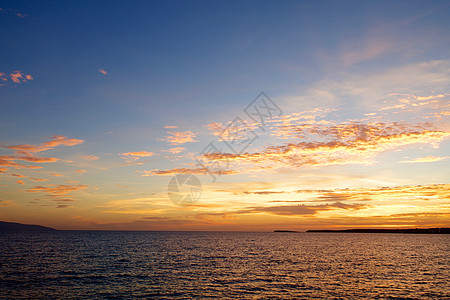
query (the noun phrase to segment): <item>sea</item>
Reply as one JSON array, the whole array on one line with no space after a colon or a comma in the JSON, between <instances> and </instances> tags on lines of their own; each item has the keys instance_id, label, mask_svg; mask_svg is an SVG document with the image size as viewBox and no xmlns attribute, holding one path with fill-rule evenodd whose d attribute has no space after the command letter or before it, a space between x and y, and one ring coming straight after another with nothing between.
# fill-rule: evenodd
<instances>
[{"instance_id":1,"label":"sea","mask_svg":"<svg viewBox=\"0 0 450 300\"><path fill-rule=\"evenodd\" d=\"M370 233L306 233L210 232L131 232L91 231L54 231L48 232L0 232L0 299L208 299L376 299L450 299L450 266L449 261L450 235Z\"/></svg>"}]
</instances>

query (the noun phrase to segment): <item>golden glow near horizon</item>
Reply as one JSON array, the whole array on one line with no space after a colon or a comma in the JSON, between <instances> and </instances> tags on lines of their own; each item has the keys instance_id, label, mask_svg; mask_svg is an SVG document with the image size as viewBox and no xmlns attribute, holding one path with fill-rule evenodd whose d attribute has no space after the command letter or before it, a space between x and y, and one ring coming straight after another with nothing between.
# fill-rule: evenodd
<instances>
[{"instance_id":1,"label":"golden glow near horizon","mask_svg":"<svg viewBox=\"0 0 450 300\"><path fill-rule=\"evenodd\" d=\"M448 94L430 95L400 97L393 102L402 104L389 107L390 114L384 106L373 112L364 114L362 118L337 122L327 116L331 113L336 113L339 109L325 109L320 107L300 113L285 114L270 121L269 129L265 137L273 142L268 146L262 146L239 154L227 153L204 154L203 158L212 162L225 160L228 168L219 172L219 181L208 180L208 170L194 165L192 153L186 150L199 133L169 131L167 138L158 138L167 142L168 147L157 152L140 150L102 156L86 153L78 154L70 159L44 155L59 148L75 147L87 142L81 139L55 136L39 144L24 144L3 146L13 153L1 156L2 185L6 191L1 202L3 210L23 214L25 222L40 223L68 229L203 230L270 230L274 228L302 229L317 228L380 227L447 227L450 214L450 185L445 183L433 184L412 184L395 179L389 174L376 174L377 167L383 164L380 157L388 160L389 167L381 170L400 169L408 164L431 164L448 160L447 156L421 154L436 151L450 136L447 126ZM106 187L101 184L88 184L82 176L99 176L118 166L104 161L109 157L118 156L127 164L142 165L149 157L161 157L176 164L178 168L144 170L123 176L163 178L182 173L195 174L203 178L203 197L194 205L176 206L170 202L164 189L158 186L153 193L144 192L152 188L131 180ZM410 115L421 115L424 122L393 122L390 116L400 114L405 119ZM213 138L221 133L227 124L214 123L205 125ZM365 175L348 175L347 168L357 169ZM410 151L419 146L421 150L412 156ZM403 158L392 161L390 153ZM59 164L59 174L56 170L55 164ZM169 130L175 130L174 126L167 126ZM249 124L255 131L256 125Z\"/></svg>"}]
</instances>

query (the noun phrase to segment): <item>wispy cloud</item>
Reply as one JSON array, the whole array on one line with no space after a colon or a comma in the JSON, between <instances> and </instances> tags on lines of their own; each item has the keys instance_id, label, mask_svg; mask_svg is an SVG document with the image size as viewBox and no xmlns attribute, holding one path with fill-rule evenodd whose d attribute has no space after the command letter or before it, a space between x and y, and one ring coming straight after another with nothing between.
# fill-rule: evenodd
<instances>
[{"instance_id":1,"label":"wispy cloud","mask_svg":"<svg viewBox=\"0 0 450 300\"><path fill-rule=\"evenodd\" d=\"M52 149L58 146L74 146L80 144L84 142L84 140L78 139L68 138L64 136L58 135L53 135L51 141L46 142L39 145L34 145L28 144L18 145L6 146L6 148L15 150L19 153L28 154L32 153L36 153Z\"/></svg>"},{"instance_id":2,"label":"wispy cloud","mask_svg":"<svg viewBox=\"0 0 450 300\"><path fill-rule=\"evenodd\" d=\"M238 154L228 153L211 153L202 155L206 159L212 161L219 161L234 162L235 169L239 166L241 170L246 171L251 167L263 170L277 167L281 164L294 168L300 168L308 166L320 166L341 164L363 164L372 163L374 158L380 153L393 150L410 145L419 144L426 144L435 147L443 140L450 137L450 133L434 129L431 124L421 124L413 125L398 123L372 123L366 124L350 122L337 125L292 124L281 126L275 134L290 138L291 140L300 139L301 142L292 142L281 145L268 147L261 151Z\"/></svg>"},{"instance_id":3,"label":"wispy cloud","mask_svg":"<svg viewBox=\"0 0 450 300\"><path fill-rule=\"evenodd\" d=\"M104 75L107 75L109 73L103 69L99 68L98 71L100 73Z\"/></svg>"},{"instance_id":4,"label":"wispy cloud","mask_svg":"<svg viewBox=\"0 0 450 300\"><path fill-rule=\"evenodd\" d=\"M7 167L12 167L18 169L23 168L32 169L43 168L39 166L32 166L19 164L14 161L23 161L35 163L45 163L56 162L60 160L59 158L51 157L42 157L35 154L52 149L59 146L74 146L80 144L84 142L84 140L78 139L71 139L64 136L56 135L52 137L52 140L38 145L26 144L8 146L4 146L4 148L15 150L13 155L4 155L0 156L0 166Z\"/></svg>"},{"instance_id":5,"label":"wispy cloud","mask_svg":"<svg viewBox=\"0 0 450 300\"><path fill-rule=\"evenodd\" d=\"M356 204L345 204L340 202L336 202L332 204L316 205L285 205L277 206L255 207L244 210L238 213L266 213L278 215L292 216L307 215L313 215L321 211L326 211L335 209L354 210L364 209L368 205Z\"/></svg>"},{"instance_id":6,"label":"wispy cloud","mask_svg":"<svg viewBox=\"0 0 450 300\"><path fill-rule=\"evenodd\" d=\"M178 145L183 144L189 142L196 142L195 138L196 134L190 131L187 131L183 132L168 132L168 136L163 139L159 140L165 141L173 145Z\"/></svg>"},{"instance_id":7,"label":"wispy cloud","mask_svg":"<svg viewBox=\"0 0 450 300\"><path fill-rule=\"evenodd\" d=\"M234 174L238 172L231 170L223 170L213 171L209 170L206 168L173 168L175 169L161 170L157 170L159 169L148 171L144 171L144 176L158 175L163 176L169 176L179 174L184 174L201 175L205 174L224 175Z\"/></svg>"},{"instance_id":8,"label":"wispy cloud","mask_svg":"<svg viewBox=\"0 0 450 300\"><path fill-rule=\"evenodd\" d=\"M155 154L154 152L144 151L138 151L134 152L120 153L121 157L122 155L124 159L127 159L127 162L132 162L137 160L141 158L150 157L154 156Z\"/></svg>"},{"instance_id":9,"label":"wispy cloud","mask_svg":"<svg viewBox=\"0 0 450 300\"><path fill-rule=\"evenodd\" d=\"M173 154L178 154L186 150L186 148L182 147L173 147L175 148L171 148L167 150L163 150L166 152L169 152Z\"/></svg>"},{"instance_id":10,"label":"wispy cloud","mask_svg":"<svg viewBox=\"0 0 450 300\"><path fill-rule=\"evenodd\" d=\"M20 174L13 173L12 175L11 173L11 176L20 177L18 178L23 178L27 177L27 176Z\"/></svg>"},{"instance_id":11,"label":"wispy cloud","mask_svg":"<svg viewBox=\"0 0 450 300\"><path fill-rule=\"evenodd\" d=\"M84 155L82 156L81 157L81 158L88 161L92 161L100 159L101 158L95 155Z\"/></svg>"},{"instance_id":12,"label":"wispy cloud","mask_svg":"<svg viewBox=\"0 0 450 300\"><path fill-rule=\"evenodd\" d=\"M80 184L78 185L52 185L54 184L47 186L35 186L25 191L30 192L41 192L48 193L54 195L60 195L65 194L83 189L89 188L87 187L89 186Z\"/></svg>"},{"instance_id":13,"label":"wispy cloud","mask_svg":"<svg viewBox=\"0 0 450 300\"><path fill-rule=\"evenodd\" d=\"M424 157L421 157L408 160L400 161L403 163L420 163L435 162L445 160L449 158L448 156L444 157L432 156L428 156Z\"/></svg>"}]
</instances>

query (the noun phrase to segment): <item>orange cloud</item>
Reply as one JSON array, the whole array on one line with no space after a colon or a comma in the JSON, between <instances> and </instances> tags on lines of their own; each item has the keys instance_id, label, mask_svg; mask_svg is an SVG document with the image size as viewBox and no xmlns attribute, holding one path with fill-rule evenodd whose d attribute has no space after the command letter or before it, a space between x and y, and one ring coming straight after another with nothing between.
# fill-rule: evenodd
<instances>
[{"instance_id":1,"label":"orange cloud","mask_svg":"<svg viewBox=\"0 0 450 300\"><path fill-rule=\"evenodd\" d=\"M155 153L146 151L139 151L137 152L133 152L123 153L119 154L125 156L140 157L150 157L154 155L155 155Z\"/></svg>"},{"instance_id":2,"label":"orange cloud","mask_svg":"<svg viewBox=\"0 0 450 300\"><path fill-rule=\"evenodd\" d=\"M17 169L22 168L34 169L43 168L38 166L28 166L16 163L13 161L19 160L36 163L42 163L55 162L60 160L59 158L51 157L41 157L34 154L37 153L52 149L58 146L72 146L80 144L84 142L84 140L76 139L70 139L64 136L54 135L51 141L46 142L39 145L24 144L20 145L6 146L4 147L15 151L14 155L6 155L0 156L0 166L8 167L12 167Z\"/></svg>"},{"instance_id":3,"label":"orange cloud","mask_svg":"<svg viewBox=\"0 0 450 300\"><path fill-rule=\"evenodd\" d=\"M9 76L14 83L23 83L28 81L29 80L33 80L33 78L31 75L27 75L23 73L24 72L17 70L19 71L15 71L9 75Z\"/></svg>"},{"instance_id":4,"label":"orange cloud","mask_svg":"<svg viewBox=\"0 0 450 300\"><path fill-rule=\"evenodd\" d=\"M44 192L49 193L55 195L59 195L64 194L83 189L88 188L88 186L86 185L50 185L46 187L44 186L34 186L33 188L29 188L26 192Z\"/></svg>"},{"instance_id":5,"label":"orange cloud","mask_svg":"<svg viewBox=\"0 0 450 300\"><path fill-rule=\"evenodd\" d=\"M321 166L339 164L370 163L375 156L385 151L389 151L413 144L428 144L435 147L443 140L450 137L450 133L434 129L429 123L414 125L395 123L386 124L382 123L374 123L364 124L351 122L338 125L324 125L304 124L281 126L276 134L304 140L296 143L293 142L277 146L272 146L258 152L237 154L227 153L209 153L202 155L206 160L215 161L224 160L235 163L235 168L239 167L244 170L250 170L245 164L251 164L257 169L267 169L280 166L282 164L295 168L307 166Z\"/></svg>"},{"instance_id":6,"label":"orange cloud","mask_svg":"<svg viewBox=\"0 0 450 300\"><path fill-rule=\"evenodd\" d=\"M241 213L268 213L278 215L294 216L303 215L313 215L320 211L324 211L336 209L353 210L365 209L368 205L354 204L345 204L340 202L336 202L332 204L316 205L286 205L278 206L256 207L251 208L238 212Z\"/></svg>"},{"instance_id":7,"label":"orange cloud","mask_svg":"<svg viewBox=\"0 0 450 300\"><path fill-rule=\"evenodd\" d=\"M169 125L165 125L167 126L164 126L164 128L169 129L175 129L179 127L177 126Z\"/></svg>"},{"instance_id":8,"label":"orange cloud","mask_svg":"<svg viewBox=\"0 0 450 300\"><path fill-rule=\"evenodd\" d=\"M22 180L18 180L18 181L15 182L22 185L26 185L25 184Z\"/></svg>"},{"instance_id":9,"label":"orange cloud","mask_svg":"<svg viewBox=\"0 0 450 300\"><path fill-rule=\"evenodd\" d=\"M155 153L147 151L136 151L138 152L134 152L120 153L120 155L125 156L122 158L128 159L127 163L128 162L136 161L137 160L144 157L150 157L154 155L155 155Z\"/></svg>"},{"instance_id":10,"label":"orange cloud","mask_svg":"<svg viewBox=\"0 0 450 300\"><path fill-rule=\"evenodd\" d=\"M34 181L37 182L43 181L47 181L49 179L37 178L29 178L29 179Z\"/></svg>"},{"instance_id":11,"label":"orange cloud","mask_svg":"<svg viewBox=\"0 0 450 300\"><path fill-rule=\"evenodd\" d=\"M34 145L26 144L20 145L6 146L6 148L16 150L20 153L30 154L31 153L36 153L52 149L58 146L74 146L80 144L84 142L84 140L67 138L67 137L59 135L53 135L51 141L46 142L39 145Z\"/></svg>"},{"instance_id":12,"label":"orange cloud","mask_svg":"<svg viewBox=\"0 0 450 300\"><path fill-rule=\"evenodd\" d=\"M187 149L183 147L173 147L175 148L171 148L167 150L164 151L169 152L173 154L177 154L182 152Z\"/></svg>"},{"instance_id":13,"label":"orange cloud","mask_svg":"<svg viewBox=\"0 0 450 300\"><path fill-rule=\"evenodd\" d=\"M217 122L213 122L213 123L208 124L204 127L208 128L208 130L212 131L212 134L215 135L219 135L224 131L226 127L221 123Z\"/></svg>"},{"instance_id":14,"label":"orange cloud","mask_svg":"<svg viewBox=\"0 0 450 300\"><path fill-rule=\"evenodd\" d=\"M98 70L101 74L106 75L108 74L107 71L106 71L103 69L99 68Z\"/></svg>"},{"instance_id":15,"label":"orange cloud","mask_svg":"<svg viewBox=\"0 0 450 300\"><path fill-rule=\"evenodd\" d=\"M16 163L12 160L16 160L20 159L14 156L6 155L2 155L4 156L0 156L0 166L7 167L12 167L16 169L26 168L27 169L38 169L43 167L37 166L29 166ZM7 170L8 169L2 168L3 170Z\"/></svg>"},{"instance_id":16,"label":"orange cloud","mask_svg":"<svg viewBox=\"0 0 450 300\"><path fill-rule=\"evenodd\" d=\"M189 131L184 131L186 132L168 132L169 135L164 139L160 139L167 142L173 145L177 145L182 144L189 142L196 142L195 138L196 136L193 132Z\"/></svg>"},{"instance_id":17,"label":"orange cloud","mask_svg":"<svg viewBox=\"0 0 450 300\"><path fill-rule=\"evenodd\" d=\"M238 172L230 170L210 171L206 168L191 168L193 169L185 168L174 168L176 169L161 170L157 170L159 169L148 171L144 171L145 174L142 176L150 176L154 175L169 176L179 174L184 174L201 175L206 174L221 175L225 175L237 173Z\"/></svg>"},{"instance_id":18,"label":"orange cloud","mask_svg":"<svg viewBox=\"0 0 450 300\"><path fill-rule=\"evenodd\" d=\"M80 173L86 173L87 171L88 170L78 169L80 170L75 170L75 172Z\"/></svg>"},{"instance_id":19,"label":"orange cloud","mask_svg":"<svg viewBox=\"0 0 450 300\"><path fill-rule=\"evenodd\" d=\"M59 158L49 157L30 156L16 156L16 159L31 162L42 163L55 162L60 160Z\"/></svg>"},{"instance_id":20,"label":"orange cloud","mask_svg":"<svg viewBox=\"0 0 450 300\"><path fill-rule=\"evenodd\" d=\"M11 174L11 176L13 176L23 178L27 177L27 176L20 174Z\"/></svg>"},{"instance_id":21,"label":"orange cloud","mask_svg":"<svg viewBox=\"0 0 450 300\"><path fill-rule=\"evenodd\" d=\"M84 155L80 157L84 159L86 160L91 161L92 161L100 159L101 158L95 155Z\"/></svg>"},{"instance_id":22,"label":"orange cloud","mask_svg":"<svg viewBox=\"0 0 450 300\"><path fill-rule=\"evenodd\" d=\"M330 202L355 201L362 202L388 199L392 202L398 203L403 199L407 201L411 204L411 200L419 200L442 199L440 200L450 199L450 184L432 184L430 185L416 185L389 187L373 188L336 189L324 190L310 190L280 191L240 191L244 194L266 195L277 194L287 194L291 193L298 194L305 194L309 195L308 200L272 200L269 202Z\"/></svg>"}]
</instances>

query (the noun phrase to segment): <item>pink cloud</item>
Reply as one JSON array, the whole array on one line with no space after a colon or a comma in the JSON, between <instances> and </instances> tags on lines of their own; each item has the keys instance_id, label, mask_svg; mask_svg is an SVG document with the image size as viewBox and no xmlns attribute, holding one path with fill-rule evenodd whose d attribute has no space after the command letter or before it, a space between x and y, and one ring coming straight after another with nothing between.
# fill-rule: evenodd
<instances>
[{"instance_id":1,"label":"pink cloud","mask_svg":"<svg viewBox=\"0 0 450 300\"><path fill-rule=\"evenodd\" d=\"M101 158L95 155L84 155L80 157L84 159L86 160L91 161L92 161L100 159Z\"/></svg>"},{"instance_id":2,"label":"pink cloud","mask_svg":"<svg viewBox=\"0 0 450 300\"><path fill-rule=\"evenodd\" d=\"M24 74L22 71L18 70L11 73L10 72L9 78L15 83L24 83L30 80L31 80L35 79L30 75L28 74ZM7 81L7 79L5 76L6 74L2 72L1 74L0 72L0 77L3 81Z\"/></svg>"}]
</instances>

